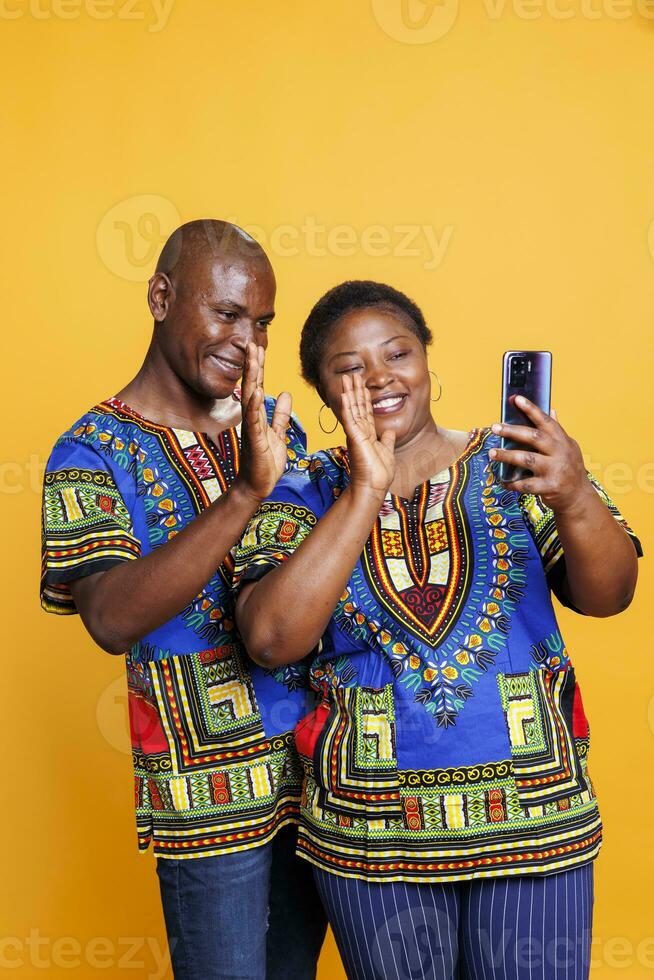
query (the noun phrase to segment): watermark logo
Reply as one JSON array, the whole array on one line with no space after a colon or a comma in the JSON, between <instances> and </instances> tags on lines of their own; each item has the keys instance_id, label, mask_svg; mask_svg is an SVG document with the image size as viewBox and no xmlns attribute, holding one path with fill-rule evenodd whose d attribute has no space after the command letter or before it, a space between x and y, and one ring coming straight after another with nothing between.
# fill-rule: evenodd
<instances>
[{"instance_id":1,"label":"watermark logo","mask_svg":"<svg viewBox=\"0 0 654 980\"><path fill-rule=\"evenodd\" d=\"M159 253L168 236L181 224L180 214L174 204L165 197L152 194L141 194L122 200L108 210L98 225L96 236L96 246L101 259L107 268L117 276L132 282L146 282L152 274Z\"/></svg>"},{"instance_id":2,"label":"watermark logo","mask_svg":"<svg viewBox=\"0 0 654 980\"><path fill-rule=\"evenodd\" d=\"M459 7L459 0L372 0L373 13L378 23L387 35L393 39L408 44L424 44L431 43L444 37L452 28L457 18Z\"/></svg>"},{"instance_id":3,"label":"watermark logo","mask_svg":"<svg viewBox=\"0 0 654 980\"><path fill-rule=\"evenodd\" d=\"M114 749L122 754L131 755L131 746L129 726L128 697L126 679L123 673L109 684L101 693L96 706L96 721L100 732L105 741Z\"/></svg>"},{"instance_id":4,"label":"watermark logo","mask_svg":"<svg viewBox=\"0 0 654 980\"><path fill-rule=\"evenodd\" d=\"M482 11L491 22L498 22L506 17L512 16L524 21L536 21L546 18L557 21L566 21L576 18L592 21L606 20L621 21L639 17L651 21L654 17L654 0L480 0ZM458 15L458 0L372 0L373 15L384 32L394 40L408 44L429 44L447 35L454 25Z\"/></svg>"}]
</instances>

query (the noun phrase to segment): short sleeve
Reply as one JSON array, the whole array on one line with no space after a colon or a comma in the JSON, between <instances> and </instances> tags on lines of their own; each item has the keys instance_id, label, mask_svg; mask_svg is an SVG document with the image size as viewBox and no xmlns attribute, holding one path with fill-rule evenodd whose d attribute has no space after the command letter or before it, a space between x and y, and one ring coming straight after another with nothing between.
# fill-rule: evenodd
<instances>
[{"instance_id":1,"label":"short sleeve","mask_svg":"<svg viewBox=\"0 0 654 980\"><path fill-rule=\"evenodd\" d=\"M314 465L310 474L311 457L305 457L287 471L278 483L270 497L261 505L247 526L236 548L233 584L235 591L246 582L258 580L290 557L311 532L329 505L323 483Z\"/></svg>"},{"instance_id":2,"label":"short sleeve","mask_svg":"<svg viewBox=\"0 0 654 980\"><path fill-rule=\"evenodd\" d=\"M107 460L85 444L66 439L57 444L48 462L44 479L42 517L42 569L40 593L41 605L45 611L61 614L72 614L77 612L69 585L72 581L107 569L123 561L140 557L140 543L134 532L132 516Z\"/></svg>"},{"instance_id":3,"label":"short sleeve","mask_svg":"<svg viewBox=\"0 0 654 980\"><path fill-rule=\"evenodd\" d=\"M562 560L564 556L563 548L558 535L554 513L545 505L540 497L532 494L521 494L518 499L520 509L540 555L546 575L551 585L556 584L561 577L564 568ZM632 540L638 557L643 555L641 543L605 490L589 472L588 479L613 516L624 529Z\"/></svg>"}]
</instances>

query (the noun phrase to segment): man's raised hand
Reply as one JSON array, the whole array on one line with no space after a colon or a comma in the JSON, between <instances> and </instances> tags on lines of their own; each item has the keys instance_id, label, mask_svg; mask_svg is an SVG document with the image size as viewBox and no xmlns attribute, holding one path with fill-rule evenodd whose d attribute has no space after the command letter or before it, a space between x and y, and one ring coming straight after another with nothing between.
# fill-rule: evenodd
<instances>
[{"instance_id":1,"label":"man's raised hand","mask_svg":"<svg viewBox=\"0 0 654 980\"><path fill-rule=\"evenodd\" d=\"M271 425L267 419L263 389L265 353L262 347L248 343L242 390L242 420L241 463L236 483L239 487L258 500L262 500L271 493L285 469L287 457L286 432L290 421L292 406L292 398L288 392L282 392L277 399Z\"/></svg>"}]
</instances>

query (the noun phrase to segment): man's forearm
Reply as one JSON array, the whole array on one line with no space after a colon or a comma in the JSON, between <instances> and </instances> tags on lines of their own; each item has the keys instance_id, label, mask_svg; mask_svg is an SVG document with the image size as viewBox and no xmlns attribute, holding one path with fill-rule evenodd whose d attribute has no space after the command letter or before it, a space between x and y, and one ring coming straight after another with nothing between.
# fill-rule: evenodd
<instances>
[{"instance_id":1,"label":"man's forearm","mask_svg":"<svg viewBox=\"0 0 654 980\"><path fill-rule=\"evenodd\" d=\"M627 534L615 519L590 484L574 510L555 515L558 534L562 545L566 564L567 592L575 607L588 615L609 616L621 611L628 606L633 595L637 579L637 559L634 547Z\"/></svg>"},{"instance_id":2,"label":"man's forearm","mask_svg":"<svg viewBox=\"0 0 654 980\"><path fill-rule=\"evenodd\" d=\"M238 539L243 529L258 507L259 501L238 482L171 540L142 558L122 563L108 570L71 583L71 590L81 616L88 630L99 645L110 653L122 653L143 637L179 613L202 589L212 577Z\"/></svg>"},{"instance_id":3,"label":"man's forearm","mask_svg":"<svg viewBox=\"0 0 654 980\"><path fill-rule=\"evenodd\" d=\"M377 493L348 487L305 539L291 558L246 590L237 605L237 622L248 652L257 663L267 667L294 662L304 657L316 646L322 635L364 547L383 500Z\"/></svg>"}]
</instances>

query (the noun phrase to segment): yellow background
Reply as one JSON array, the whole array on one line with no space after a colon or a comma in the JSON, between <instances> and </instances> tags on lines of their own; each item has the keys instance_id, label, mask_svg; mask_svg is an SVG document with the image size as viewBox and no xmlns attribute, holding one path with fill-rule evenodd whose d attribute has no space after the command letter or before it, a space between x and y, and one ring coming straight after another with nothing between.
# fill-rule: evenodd
<instances>
[{"instance_id":1,"label":"yellow background","mask_svg":"<svg viewBox=\"0 0 654 980\"><path fill-rule=\"evenodd\" d=\"M177 221L210 215L258 226L277 271L279 287L267 378L270 391L290 386L314 447L329 443L317 428L318 399L297 378L297 335L309 307L326 288L347 277L369 277L392 282L422 304L437 337L430 358L444 385L437 419L459 429L494 421L498 408L501 352L510 347L549 347L554 353L554 406L649 549L652 545L652 309L654 298L654 5L627 0L505 0L429 1L174 0L167 19L139 0L3 0L0 11L4 131L1 253L5 416L0 469L3 515L4 676L3 853L2 968L22 977L43 975L43 960L55 976L158 976L151 948L165 940L152 859L136 855L122 665L96 649L77 620L46 617L38 608L40 471L56 436L93 403L121 388L137 370L151 331L143 286L157 249ZM638 596L628 613L608 621L559 616L580 676L594 735L591 763L605 818L606 843L598 865L593 977L645 978L654 970L652 903L652 572L644 561ZM342 977L331 941L322 957L321 978Z\"/></svg>"}]
</instances>

